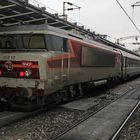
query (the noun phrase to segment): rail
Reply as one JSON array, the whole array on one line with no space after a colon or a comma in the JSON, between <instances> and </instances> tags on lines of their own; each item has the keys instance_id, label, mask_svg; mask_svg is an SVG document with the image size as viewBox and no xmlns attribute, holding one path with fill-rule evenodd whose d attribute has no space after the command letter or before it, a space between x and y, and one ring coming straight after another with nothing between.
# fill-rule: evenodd
<instances>
[{"instance_id":1,"label":"rail","mask_svg":"<svg viewBox=\"0 0 140 140\"><path fill-rule=\"evenodd\" d=\"M138 102L132 110L124 121L119 128L112 137L111 140L115 140L117 136L125 125L128 121L130 118L134 113L139 106L140 105L140 101L138 101Z\"/></svg>"}]
</instances>

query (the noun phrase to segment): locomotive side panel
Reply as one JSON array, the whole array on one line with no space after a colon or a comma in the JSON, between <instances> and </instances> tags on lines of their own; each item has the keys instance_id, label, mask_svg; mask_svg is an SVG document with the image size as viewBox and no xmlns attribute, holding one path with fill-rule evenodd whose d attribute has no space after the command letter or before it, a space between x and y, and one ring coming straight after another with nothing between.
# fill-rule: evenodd
<instances>
[{"instance_id":1,"label":"locomotive side panel","mask_svg":"<svg viewBox=\"0 0 140 140\"><path fill-rule=\"evenodd\" d=\"M115 55L106 51L98 49L86 47L84 45L82 48L81 60L82 58L81 66L88 67L115 67Z\"/></svg>"},{"instance_id":2,"label":"locomotive side panel","mask_svg":"<svg viewBox=\"0 0 140 140\"><path fill-rule=\"evenodd\" d=\"M103 79L107 79L111 77L120 77L120 54L105 50L96 48L82 47L82 53L81 60L82 58L81 65L82 69L86 67L88 72L87 75L89 74L91 75L91 79L96 80Z\"/></svg>"},{"instance_id":3,"label":"locomotive side panel","mask_svg":"<svg viewBox=\"0 0 140 140\"><path fill-rule=\"evenodd\" d=\"M117 52L113 50L106 50L102 48L97 46L87 45L87 44L72 40L69 40L70 44L71 44L70 51L71 52L73 53L73 57L70 60L70 70L68 83L71 84L79 83L81 82L85 82L93 80L94 81L102 79L107 79L111 77L120 77L121 75L121 57L120 52Z\"/></svg>"}]
</instances>

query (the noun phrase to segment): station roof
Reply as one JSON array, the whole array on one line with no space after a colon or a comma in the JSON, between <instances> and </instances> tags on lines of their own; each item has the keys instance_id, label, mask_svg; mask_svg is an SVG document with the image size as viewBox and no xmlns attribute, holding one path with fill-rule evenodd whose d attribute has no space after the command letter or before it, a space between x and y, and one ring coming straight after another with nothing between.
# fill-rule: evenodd
<instances>
[{"instance_id":1,"label":"station roof","mask_svg":"<svg viewBox=\"0 0 140 140\"><path fill-rule=\"evenodd\" d=\"M72 23L64 20L65 19L59 18L58 14L52 14L46 11L45 8L45 7L40 8L33 5L28 2L28 0L0 0L0 26L8 26L29 24L36 24L34 25L42 24L46 24L51 26L56 27L67 30L75 29L82 32L86 34L93 35L95 35L91 32L88 31L90 30L87 30L80 26L76 26L78 25L76 23Z\"/></svg>"},{"instance_id":2,"label":"station roof","mask_svg":"<svg viewBox=\"0 0 140 140\"><path fill-rule=\"evenodd\" d=\"M28 0L0 0L0 25L3 26L9 26L21 24L42 24L46 22L48 22L48 24L54 24L56 26L60 26L62 27L64 25L62 21L58 20L56 16L46 12L44 8L39 8L32 5L28 3Z\"/></svg>"},{"instance_id":3,"label":"station roof","mask_svg":"<svg viewBox=\"0 0 140 140\"><path fill-rule=\"evenodd\" d=\"M96 36L94 32L92 32L88 29L86 29L82 26L78 26L76 23L72 23L68 21L66 21L58 16L58 14L52 14L46 11L44 7L40 8L33 5L28 2L30 0L0 0L0 26L6 26L21 25L30 24L32 25L45 24L62 29L67 30L75 29L75 30L80 32L83 35L89 36L94 38Z\"/></svg>"}]
</instances>

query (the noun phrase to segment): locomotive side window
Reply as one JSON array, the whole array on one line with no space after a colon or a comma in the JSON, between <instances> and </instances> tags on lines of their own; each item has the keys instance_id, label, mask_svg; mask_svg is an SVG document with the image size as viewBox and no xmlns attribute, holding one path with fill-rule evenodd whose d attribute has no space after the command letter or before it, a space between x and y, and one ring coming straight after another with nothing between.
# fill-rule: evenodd
<instances>
[{"instance_id":1,"label":"locomotive side window","mask_svg":"<svg viewBox=\"0 0 140 140\"><path fill-rule=\"evenodd\" d=\"M94 66L101 67L99 66L114 67L115 65L115 55L102 50L101 50L94 48L82 47L82 56L81 60L82 58L81 64L82 62L82 66Z\"/></svg>"},{"instance_id":2,"label":"locomotive side window","mask_svg":"<svg viewBox=\"0 0 140 140\"><path fill-rule=\"evenodd\" d=\"M46 35L47 49L50 51L62 51L67 52L68 51L67 44L67 40L68 39L57 36L53 35Z\"/></svg>"}]
</instances>

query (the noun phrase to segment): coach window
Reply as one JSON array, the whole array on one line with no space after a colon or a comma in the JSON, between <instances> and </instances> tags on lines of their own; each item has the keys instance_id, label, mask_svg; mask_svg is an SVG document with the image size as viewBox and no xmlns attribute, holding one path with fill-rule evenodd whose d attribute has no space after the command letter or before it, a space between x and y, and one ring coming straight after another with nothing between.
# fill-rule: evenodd
<instances>
[{"instance_id":1,"label":"coach window","mask_svg":"<svg viewBox=\"0 0 140 140\"><path fill-rule=\"evenodd\" d=\"M54 35L46 35L46 39L47 49L50 51L62 51L67 52L68 50L67 43L67 39L65 38Z\"/></svg>"}]
</instances>

